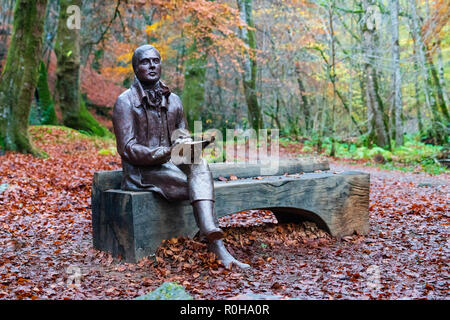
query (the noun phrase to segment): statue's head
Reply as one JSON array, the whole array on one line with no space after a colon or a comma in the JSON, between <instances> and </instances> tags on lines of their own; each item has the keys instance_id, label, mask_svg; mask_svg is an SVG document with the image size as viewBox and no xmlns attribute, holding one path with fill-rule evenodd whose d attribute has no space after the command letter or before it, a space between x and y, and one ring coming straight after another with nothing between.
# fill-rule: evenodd
<instances>
[{"instance_id":1,"label":"statue's head","mask_svg":"<svg viewBox=\"0 0 450 320\"><path fill-rule=\"evenodd\" d=\"M161 74L161 59L159 51L154 47L150 45L144 45L137 48L134 52L132 59L132 64L134 72L137 77L141 83L148 84L153 84L160 80Z\"/></svg>"}]
</instances>

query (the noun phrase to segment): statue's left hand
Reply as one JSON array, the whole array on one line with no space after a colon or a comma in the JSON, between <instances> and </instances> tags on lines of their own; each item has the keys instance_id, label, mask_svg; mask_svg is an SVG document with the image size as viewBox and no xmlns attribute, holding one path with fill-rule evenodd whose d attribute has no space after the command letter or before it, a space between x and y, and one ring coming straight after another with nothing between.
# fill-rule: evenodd
<instances>
[{"instance_id":1,"label":"statue's left hand","mask_svg":"<svg viewBox=\"0 0 450 320\"><path fill-rule=\"evenodd\" d=\"M172 146L189 142L192 142L193 141L192 138L188 137L181 137L177 138L173 143Z\"/></svg>"}]
</instances>

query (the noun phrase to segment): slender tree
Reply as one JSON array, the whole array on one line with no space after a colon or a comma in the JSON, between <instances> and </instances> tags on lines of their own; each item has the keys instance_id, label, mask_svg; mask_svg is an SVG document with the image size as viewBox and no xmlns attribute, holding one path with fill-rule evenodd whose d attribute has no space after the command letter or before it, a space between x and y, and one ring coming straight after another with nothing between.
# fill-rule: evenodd
<instances>
[{"instance_id":1,"label":"slender tree","mask_svg":"<svg viewBox=\"0 0 450 320\"><path fill-rule=\"evenodd\" d=\"M198 53L197 48L197 42L196 39L187 51L187 57L184 69L184 75L185 79L182 97L183 106L186 112L186 117L190 128L194 131L194 121L201 121L201 116L205 101L205 91L206 69L207 56L206 53ZM200 56L196 55L200 54Z\"/></svg>"},{"instance_id":2,"label":"slender tree","mask_svg":"<svg viewBox=\"0 0 450 320\"><path fill-rule=\"evenodd\" d=\"M248 46L247 54L244 58L243 65L244 66L243 79L244 91L248 109L249 122L253 128L257 133L259 129L264 127L261 109L258 103L256 83L258 67L256 59L256 36L253 19L252 8L252 0L237 0L239 10L242 23L243 25L247 24L248 28L240 28L240 36Z\"/></svg>"},{"instance_id":3,"label":"slender tree","mask_svg":"<svg viewBox=\"0 0 450 320\"><path fill-rule=\"evenodd\" d=\"M444 127L442 118L439 112L435 94L433 94L433 88L431 76L432 72L428 69L432 66L432 61L428 54L428 62L427 59L426 47L423 40L417 7L417 4L415 0L409 0L411 23L411 32L414 42L417 47L417 52L420 69L423 80L423 87L426 103L432 114L431 131L432 136L435 143L441 144L445 142L447 138Z\"/></svg>"},{"instance_id":4,"label":"slender tree","mask_svg":"<svg viewBox=\"0 0 450 320\"><path fill-rule=\"evenodd\" d=\"M362 5L365 13L362 25L363 43L363 48L364 68L366 80L366 100L368 112L368 119L374 131L368 135L374 135L376 144L381 147L390 147L390 140L388 135L387 124L384 112L384 105L379 90L379 83L376 59L376 48L378 43L377 24L377 2L374 0L363 0Z\"/></svg>"},{"instance_id":5,"label":"slender tree","mask_svg":"<svg viewBox=\"0 0 450 320\"><path fill-rule=\"evenodd\" d=\"M335 1L331 0L328 4L328 18L329 24L330 52L331 64L330 75L330 79L332 83L333 89L332 107L331 116L331 127L332 125L331 134L331 147L330 156L335 156L335 141L336 125L335 121L336 105L336 60L335 33L334 35L334 9Z\"/></svg>"},{"instance_id":6,"label":"slender tree","mask_svg":"<svg viewBox=\"0 0 450 320\"><path fill-rule=\"evenodd\" d=\"M312 120L310 107L306 93L306 91L302 73L301 72L300 62L297 61L295 65L295 69L297 80L298 85L300 93L300 98L305 124L305 128L304 133L306 134L310 134L312 129ZM279 109L279 98L277 98L277 112ZM279 125L279 121L278 119L278 123Z\"/></svg>"},{"instance_id":7,"label":"slender tree","mask_svg":"<svg viewBox=\"0 0 450 320\"><path fill-rule=\"evenodd\" d=\"M402 103L402 85L400 63L400 56L399 33L399 0L391 0L391 6L390 4L391 12L392 34L393 49L392 56L393 62L393 97L394 95L392 111L393 113L392 125L393 139L395 136L395 143L398 147L403 144L403 127L402 118L403 112Z\"/></svg>"}]
</instances>

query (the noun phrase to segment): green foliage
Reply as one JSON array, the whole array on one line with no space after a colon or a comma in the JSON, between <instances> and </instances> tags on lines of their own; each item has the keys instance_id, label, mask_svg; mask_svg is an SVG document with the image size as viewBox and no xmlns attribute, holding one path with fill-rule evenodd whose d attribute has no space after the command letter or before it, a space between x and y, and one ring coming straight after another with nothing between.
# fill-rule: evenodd
<instances>
[{"instance_id":1,"label":"green foliage","mask_svg":"<svg viewBox=\"0 0 450 320\"><path fill-rule=\"evenodd\" d=\"M279 140L279 144L280 142L281 146L286 147L292 143L292 142L289 138L285 137L280 137Z\"/></svg>"},{"instance_id":2,"label":"green foliage","mask_svg":"<svg viewBox=\"0 0 450 320\"><path fill-rule=\"evenodd\" d=\"M363 134L358 138L357 145L361 145L366 147L370 147L371 146L371 142L373 139L369 133L364 133L366 134Z\"/></svg>"},{"instance_id":3,"label":"green foliage","mask_svg":"<svg viewBox=\"0 0 450 320\"><path fill-rule=\"evenodd\" d=\"M128 77L124 79L122 85L125 88L129 88L132 84L133 82L132 78Z\"/></svg>"},{"instance_id":4,"label":"green foliage","mask_svg":"<svg viewBox=\"0 0 450 320\"><path fill-rule=\"evenodd\" d=\"M0 155L3 155L6 148L5 147L4 137L3 139L1 135L0 136Z\"/></svg>"},{"instance_id":5,"label":"green foliage","mask_svg":"<svg viewBox=\"0 0 450 320\"><path fill-rule=\"evenodd\" d=\"M100 71L101 63L101 59L102 59L104 55L104 51L103 49L99 49L94 52L94 57L91 66L94 70L99 71Z\"/></svg>"},{"instance_id":6,"label":"green foliage","mask_svg":"<svg viewBox=\"0 0 450 320\"><path fill-rule=\"evenodd\" d=\"M383 165L387 168L398 168L402 167L406 170L419 166L425 171L433 173L440 173L446 171L446 168L439 164L438 160L443 154L444 147L427 144L420 141L420 135L405 136L405 142L403 146L396 147L391 151L376 146L371 148L361 144L365 140L360 140L356 143L343 143L335 142L336 157L340 158L360 160L373 160L375 156L382 156L385 162ZM325 137L322 142L323 154L329 154L331 149L331 138ZM302 150L304 152L311 152L316 144L315 140L307 140Z\"/></svg>"},{"instance_id":7,"label":"green foliage","mask_svg":"<svg viewBox=\"0 0 450 320\"><path fill-rule=\"evenodd\" d=\"M183 92L181 97L189 127L193 130L194 126L194 121L200 120L202 111L204 107L204 87L206 71L207 55L202 55L197 58L197 42L195 41L188 50L188 58L185 63L185 82Z\"/></svg>"},{"instance_id":8,"label":"green foliage","mask_svg":"<svg viewBox=\"0 0 450 320\"><path fill-rule=\"evenodd\" d=\"M434 125L440 130L438 130L441 135L440 139L436 138L436 134L435 129L437 129L431 126L427 126L423 131L423 132L420 137L422 141L426 141L435 144L448 144L449 142L450 122L445 125L442 123L438 123Z\"/></svg>"},{"instance_id":9,"label":"green foliage","mask_svg":"<svg viewBox=\"0 0 450 320\"><path fill-rule=\"evenodd\" d=\"M174 282L165 282L159 287L155 290L151 292L141 296L134 299L136 300L194 300L184 289L184 287Z\"/></svg>"},{"instance_id":10,"label":"green foliage","mask_svg":"<svg viewBox=\"0 0 450 320\"><path fill-rule=\"evenodd\" d=\"M104 148L100 149L98 152L99 155L115 155L117 152L115 148L111 147L106 149Z\"/></svg>"},{"instance_id":11,"label":"green foliage","mask_svg":"<svg viewBox=\"0 0 450 320\"><path fill-rule=\"evenodd\" d=\"M400 165L397 163L390 162L383 164L378 165L376 166L382 169L395 170L399 170L405 172L417 171L430 173L431 174L436 175L448 172L447 168L431 160L432 161L425 161L422 163L415 166L409 165Z\"/></svg>"},{"instance_id":12,"label":"green foliage","mask_svg":"<svg viewBox=\"0 0 450 320\"><path fill-rule=\"evenodd\" d=\"M303 152L308 153L312 153L314 150L312 146L305 145L302 149Z\"/></svg>"},{"instance_id":13,"label":"green foliage","mask_svg":"<svg viewBox=\"0 0 450 320\"><path fill-rule=\"evenodd\" d=\"M224 147L224 145L222 141L215 141L214 143L214 147L213 149L213 145L209 146L203 150L203 154L202 157L209 163L217 163L224 162L226 159L226 153ZM217 153L215 152L218 151Z\"/></svg>"}]
</instances>

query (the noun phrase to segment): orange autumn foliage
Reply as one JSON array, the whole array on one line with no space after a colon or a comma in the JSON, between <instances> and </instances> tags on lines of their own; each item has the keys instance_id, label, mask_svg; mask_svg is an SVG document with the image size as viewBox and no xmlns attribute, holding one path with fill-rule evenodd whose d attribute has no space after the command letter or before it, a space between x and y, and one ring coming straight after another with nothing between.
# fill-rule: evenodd
<instances>
[{"instance_id":1,"label":"orange autumn foliage","mask_svg":"<svg viewBox=\"0 0 450 320\"><path fill-rule=\"evenodd\" d=\"M244 44L236 33L237 29L245 27L241 24L238 10L223 1L191 0L187 1L177 0L157 0L147 1L136 0L128 2L127 7L133 7L135 10L121 10L123 16L131 19L136 12L151 12L152 22L139 30L133 30L135 39L128 39L128 42L121 42L111 39L105 49L114 58L104 62L100 72L104 75L119 82L133 77L131 62L132 53L136 47L144 43L150 43L160 51L163 60L176 60L175 63L166 64L164 74L172 79L171 82L177 87L183 87L183 63L186 58L186 49L180 48L189 48L195 41L196 51L192 53L194 59L205 54L213 57L219 62L225 57L230 57L239 71L239 64L236 55L243 53L246 49Z\"/></svg>"}]
</instances>

